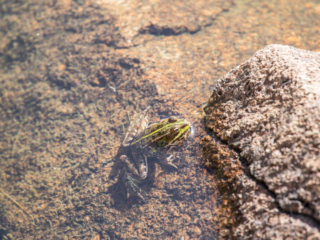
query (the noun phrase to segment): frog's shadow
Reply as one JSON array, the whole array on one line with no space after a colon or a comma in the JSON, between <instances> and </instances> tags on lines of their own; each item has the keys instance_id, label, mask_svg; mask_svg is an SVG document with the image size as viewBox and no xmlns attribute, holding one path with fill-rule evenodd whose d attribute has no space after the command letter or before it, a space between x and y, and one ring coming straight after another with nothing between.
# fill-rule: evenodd
<instances>
[{"instance_id":1,"label":"frog's shadow","mask_svg":"<svg viewBox=\"0 0 320 240\"><path fill-rule=\"evenodd\" d=\"M137 186L141 191L143 195L143 199L136 194L130 195L129 196L126 181L127 181L126 176L126 172L125 167L123 163L118 164L114 164L111 170L111 173L117 172L118 180L108 188L108 192L112 199L112 206L116 209L120 211L131 209L133 205L137 205L146 203L150 197L147 195L150 191L154 184L155 176L155 161L152 157L148 159L148 173L147 178L137 184ZM111 178L112 174L109 174L109 181Z\"/></svg>"}]
</instances>

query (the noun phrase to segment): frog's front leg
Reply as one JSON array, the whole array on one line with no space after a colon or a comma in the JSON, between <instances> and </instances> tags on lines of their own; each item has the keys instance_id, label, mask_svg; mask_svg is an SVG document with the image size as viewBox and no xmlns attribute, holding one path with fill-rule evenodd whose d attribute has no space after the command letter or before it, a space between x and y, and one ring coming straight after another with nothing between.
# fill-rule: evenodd
<instances>
[{"instance_id":1,"label":"frog's front leg","mask_svg":"<svg viewBox=\"0 0 320 240\"><path fill-rule=\"evenodd\" d=\"M161 159L162 159L159 163L164 166L169 168L173 170L178 170L178 168L173 162L174 155L172 154L169 155L161 157L158 158Z\"/></svg>"}]
</instances>

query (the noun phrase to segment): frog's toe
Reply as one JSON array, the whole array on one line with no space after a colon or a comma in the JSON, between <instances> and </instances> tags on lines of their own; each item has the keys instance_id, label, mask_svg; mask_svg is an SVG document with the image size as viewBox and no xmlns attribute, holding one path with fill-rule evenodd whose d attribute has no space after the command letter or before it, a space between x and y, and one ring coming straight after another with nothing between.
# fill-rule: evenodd
<instances>
[{"instance_id":1,"label":"frog's toe","mask_svg":"<svg viewBox=\"0 0 320 240\"><path fill-rule=\"evenodd\" d=\"M173 156L171 155L169 156L165 159L162 161L162 164L166 166L175 170L179 169L178 168L172 161L173 160Z\"/></svg>"}]
</instances>

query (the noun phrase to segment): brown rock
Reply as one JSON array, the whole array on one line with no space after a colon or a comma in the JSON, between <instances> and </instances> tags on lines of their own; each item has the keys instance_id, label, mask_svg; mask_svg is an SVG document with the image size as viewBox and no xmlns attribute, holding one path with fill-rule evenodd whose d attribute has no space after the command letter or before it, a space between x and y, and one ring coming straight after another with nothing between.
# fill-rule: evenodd
<instances>
[{"instance_id":1,"label":"brown rock","mask_svg":"<svg viewBox=\"0 0 320 240\"><path fill-rule=\"evenodd\" d=\"M218 137L238 152L248 177L248 182L244 184L244 179L240 180L243 188L249 190L239 198L242 205L240 209L241 213L244 217L244 225L240 226L237 233L240 237L246 232L253 231L251 236L260 237L254 232L265 230L270 227L269 236L273 238L291 237L295 239L305 238L309 234L320 237L319 229L320 225L320 162L319 158L320 140L320 54L281 45L271 45L259 51L251 58L231 71L216 84L206 108L207 118L207 127L215 132ZM255 185L261 187L256 191L251 187ZM265 196L261 197L263 188Z\"/></svg>"}]
</instances>

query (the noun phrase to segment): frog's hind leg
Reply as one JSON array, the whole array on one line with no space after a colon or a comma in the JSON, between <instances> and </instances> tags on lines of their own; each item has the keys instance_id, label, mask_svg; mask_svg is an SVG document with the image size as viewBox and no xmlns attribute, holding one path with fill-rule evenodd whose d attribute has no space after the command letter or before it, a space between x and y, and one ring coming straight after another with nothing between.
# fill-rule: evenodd
<instances>
[{"instance_id":1,"label":"frog's hind leg","mask_svg":"<svg viewBox=\"0 0 320 240\"><path fill-rule=\"evenodd\" d=\"M125 185L126 185L127 193L127 199L131 198L132 197L136 197L143 202L145 202L145 195L143 191L139 186L139 181L130 176L131 175L126 174Z\"/></svg>"},{"instance_id":2,"label":"frog's hind leg","mask_svg":"<svg viewBox=\"0 0 320 240\"><path fill-rule=\"evenodd\" d=\"M111 195L112 201L113 206L118 209L122 209L131 208L132 204L136 203L138 201L137 200L143 203L145 203L145 198L143 190L141 189L139 185L139 181L130 176L129 174L124 171L120 173L120 177L117 182L113 183L112 185L108 187L108 191Z\"/></svg>"}]
</instances>

